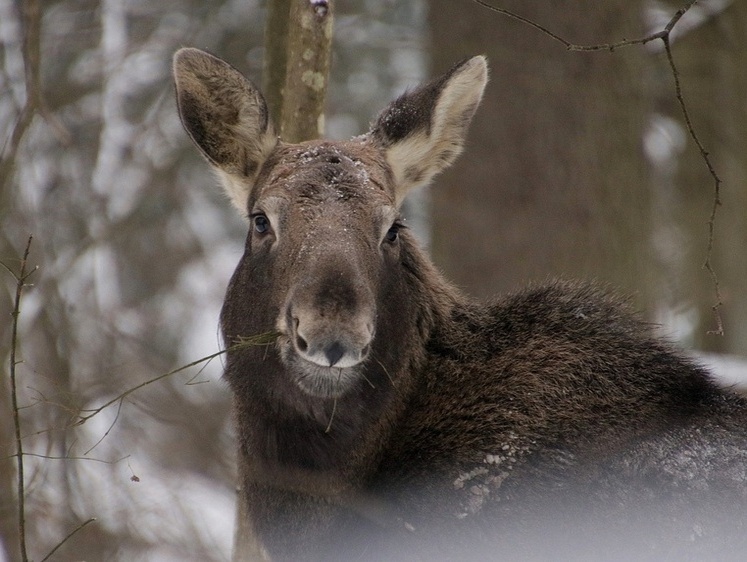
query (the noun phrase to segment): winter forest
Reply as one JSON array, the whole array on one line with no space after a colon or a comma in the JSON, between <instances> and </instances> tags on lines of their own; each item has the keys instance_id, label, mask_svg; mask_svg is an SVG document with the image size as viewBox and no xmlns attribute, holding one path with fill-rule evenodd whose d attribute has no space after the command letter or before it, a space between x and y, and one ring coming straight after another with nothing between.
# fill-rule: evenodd
<instances>
[{"instance_id":1,"label":"winter forest","mask_svg":"<svg viewBox=\"0 0 747 562\"><path fill-rule=\"evenodd\" d=\"M0 0L0 289L0 562L21 560L18 545L23 533L30 558L56 560L230 561L235 511L234 439L228 388L222 380L218 317L226 284L243 250L246 223L234 211L182 129L175 105L170 66L174 50L186 45L208 50L228 61L259 85L262 81L267 1ZM485 299L549 277L596 279L626 295L663 334L714 367L727 384L747 380L747 3L736 0L595 0L550 2L509 0L353 0L336 3L325 125L327 137L339 140L363 133L379 110L400 93L470 55L486 54L492 79L469 134L466 150L455 166L407 202L406 217L445 275L471 295ZM19 524L17 443L23 444L23 530ZM31 235L20 308L14 315L22 259ZM11 369L15 377L17 408L12 404Z\"/></svg>"}]
</instances>

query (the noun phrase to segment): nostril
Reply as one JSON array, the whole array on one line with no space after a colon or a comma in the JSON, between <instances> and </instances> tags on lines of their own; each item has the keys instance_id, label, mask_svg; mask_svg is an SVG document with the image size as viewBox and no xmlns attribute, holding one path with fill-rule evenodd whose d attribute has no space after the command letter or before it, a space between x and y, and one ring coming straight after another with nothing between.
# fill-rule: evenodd
<instances>
[{"instance_id":1,"label":"nostril","mask_svg":"<svg viewBox=\"0 0 747 562\"><path fill-rule=\"evenodd\" d=\"M296 345L299 351L304 352L306 352L308 348L308 344L307 343L301 336L296 336Z\"/></svg>"},{"instance_id":2,"label":"nostril","mask_svg":"<svg viewBox=\"0 0 747 562\"><path fill-rule=\"evenodd\" d=\"M370 351L370 344L367 344L362 350L360 356L362 358L366 357Z\"/></svg>"}]
</instances>

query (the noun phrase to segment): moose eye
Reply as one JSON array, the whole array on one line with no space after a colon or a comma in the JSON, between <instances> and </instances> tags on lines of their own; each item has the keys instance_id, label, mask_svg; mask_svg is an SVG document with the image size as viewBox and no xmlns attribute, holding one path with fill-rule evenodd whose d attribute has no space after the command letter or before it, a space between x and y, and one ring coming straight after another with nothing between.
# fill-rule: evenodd
<instances>
[{"instance_id":1,"label":"moose eye","mask_svg":"<svg viewBox=\"0 0 747 562\"><path fill-rule=\"evenodd\" d=\"M402 227L402 225L395 223L390 227L385 236L385 240L390 243L396 242L399 236L399 231Z\"/></svg>"},{"instance_id":2,"label":"moose eye","mask_svg":"<svg viewBox=\"0 0 747 562\"><path fill-rule=\"evenodd\" d=\"M259 234L263 234L267 233L270 229L270 222L264 214L257 214L252 216L252 220L254 227L255 232Z\"/></svg>"}]
</instances>

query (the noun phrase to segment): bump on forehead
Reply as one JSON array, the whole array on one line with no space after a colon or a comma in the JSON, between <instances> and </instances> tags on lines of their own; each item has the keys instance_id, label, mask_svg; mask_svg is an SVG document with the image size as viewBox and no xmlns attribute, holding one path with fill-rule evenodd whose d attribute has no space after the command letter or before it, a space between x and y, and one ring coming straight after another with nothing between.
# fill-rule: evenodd
<instances>
[{"instance_id":1,"label":"bump on forehead","mask_svg":"<svg viewBox=\"0 0 747 562\"><path fill-rule=\"evenodd\" d=\"M317 203L325 203L329 201L345 201L359 198L366 199L378 191L393 204L393 190L390 170L379 150L373 146L360 140L346 142L313 141L297 145L287 145L278 150L275 163L265 183L266 189L292 190L288 195L301 197Z\"/></svg>"}]
</instances>

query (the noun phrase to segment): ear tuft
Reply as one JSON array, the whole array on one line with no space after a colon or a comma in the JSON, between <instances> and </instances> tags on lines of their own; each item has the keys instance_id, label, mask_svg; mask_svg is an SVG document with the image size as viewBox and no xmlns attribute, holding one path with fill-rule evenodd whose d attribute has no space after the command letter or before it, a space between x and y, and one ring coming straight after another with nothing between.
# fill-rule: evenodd
<instances>
[{"instance_id":1,"label":"ear tuft","mask_svg":"<svg viewBox=\"0 0 747 562\"><path fill-rule=\"evenodd\" d=\"M387 159L393 171L396 184L396 196L398 205L412 188L426 184L437 174L450 165L462 151L467 129L479 103L488 80L487 63L484 56L476 56L459 63L442 76L398 98L383 111L372 128L371 135L385 151Z\"/></svg>"},{"instance_id":2,"label":"ear tuft","mask_svg":"<svg viewBox=\"0 0 747 562\"><path fill-rule=\"evenodd\" d=\"M278 142L273 126L268 116L267 106L259 90L233 67L224 61L198 49L182 48L174 56L173 71L176 88L178 109L184 128L202 153L214 167L234 205L245 215L248 195L255 181L260 168Z\"/></svg>"}]
</instances>

